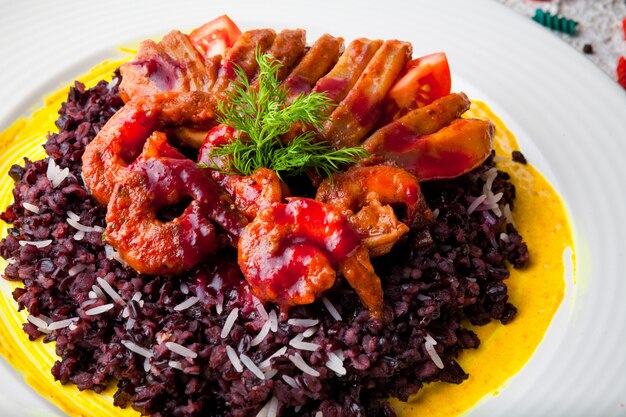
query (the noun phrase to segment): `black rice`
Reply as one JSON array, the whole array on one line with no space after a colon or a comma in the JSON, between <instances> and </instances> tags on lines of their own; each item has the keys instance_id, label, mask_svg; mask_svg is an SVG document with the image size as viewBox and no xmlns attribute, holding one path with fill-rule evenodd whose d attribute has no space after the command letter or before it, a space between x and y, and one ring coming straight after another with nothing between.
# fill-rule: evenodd
<instances>
[{"instance_id":1,"label":"black rice","mask_svg":"<svg viewBox=\"0 0 626 417\"><path fill-rule=\"evenodd\" d=\"M395 415L385 400L390 397L406 400L428 382L441 381L458 384L468 377L455 359L465 349L477 348L480 342L474 333L462 325L464 318L479 326L495 319L505 324L513 320L517 309L509 303L505 281L509 277L508 264L520 269L528 263L528 250L513 225L485 210L466 214L470 199L481 195L484 183L481 175L494 166L491 157L479 169L458 179L425 184L422 188L437 219L431 227L411 233L410 237L387 256L375 260L375 267L383 282L385 296L384 323L371 319L350 287L339 281L327 296L343 318L335 321L322 302L291 309L290 318L319 318L318 330L306 341L321 346L314 352L293 348L288 342L307 329L290 325L284 317L257 347L249 343L265 325L265 315L256 307L236 264L236 253L226 251L197 269L177 277L143 276L119 263L103 243L98 227L104 227L105 209L93 202L81 180L81 158L84 148L122 103L115 83L101 82L91 90L76 82L58 115L59 133L50 134L44 148L60 167L69 167L71 174L55 189L46 175L48 159L12 167L9 174L15 181L14 201L0 217L12 226L0 245L0 255L13 260L4 271L4 278L23 282L12 294L20 310L26 308L31 315L58 321L79 317L72 325L44 334L30 322L22 327L32 340L56 341L57 360L51 371L56 380L99 392L116 382L115 405L134 408L147 416L200 416L233 417L254 416L275 396L281 416L313 416L321 410L324 417L353 416L389 417ZM281 348L288 347L286 354L270 360L276 375L262 380L246 368L238 373L227 354L227 345L259 364ZM515 190L506 173L499 171L491 190L504 193L499 206L513 207ZM106 280L129 306L91 295L98 277ZM97 228L77 241L67 219L69 210L79 216L81 224ZM344 355L345 376L340 376L325 365L332 357L331 352ZM298 368L288 356L298 353L320 376L311 376ZM239 309L238 317L226 338L220 337L226 318L235 307ZM192 350L198 357L186 358L168 347L172 342ZM434 348L444 367L438 368L427 346L431 336L436 342ZM129 343L147 349L152 355L148 360L127 348ZM173 308L193 296L200 301L179 312ZM111 309L99 315L86 315L91 309L110 303ZM23 242L49 240L53 243L41 248ZM23 209L23 202L37 206L39 213Z\"/></svg>"}]
</instances>

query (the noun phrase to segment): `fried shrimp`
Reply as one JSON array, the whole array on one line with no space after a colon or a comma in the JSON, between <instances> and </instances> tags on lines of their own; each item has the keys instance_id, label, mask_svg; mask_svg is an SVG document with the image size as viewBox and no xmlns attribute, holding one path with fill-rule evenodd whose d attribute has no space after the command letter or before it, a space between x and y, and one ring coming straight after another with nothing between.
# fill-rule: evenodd
<instances>
[{"instance_id":1,"label":"fried shrimp","mask_svg":"<svg viewBox=\"0 0 626 417\"><path fill-rule=\"evenodd\" d=\"M212 94L198 92L168 92L144 97L140 97L129 102L110 119L92 142L86 148L82 158L83 164L83 176L85 183L99 203L107 204L115 186L127 168L139 155L148 137L157 129L180 126L207 127L214 124L215 118L216 100Z\"/></svg>"},{"instance_id":2,"label":"fried shrimp","mask_svg":"<svg viewBox=\"0 0 626 417\"><path fill-rule=\"evenodd\" d=\"M106 216L107 224L105 241L115 247L121 256L132 268L141 273L170 275L186 271L198 264L207 255L213 253L219 248L220 244L215 225L226 231L227 240L235 245L247 221L238 212L232 209L232 201L204 171L196 166L192 160L165 157L149 158L140 157L119 180L112 193ZM160 209L192 200L179 216L169 220L159 218Z\"/></svg>"},{"instance_id":3,"label":"fried shrimp","mask_svg":"<svg viewBox=\"0 0 626 417\"><path fill-rule=\"evenodd\" d=\"M358 235L338 210L321 202L304 198L292 198L285 204L276 204L260 211L254 221L245 228L238 245L238 260L240 267L254 294L263 301L276 303L285 309L297 305L311 303L325 291L332 287L336 278L336 271L341 272L373 316L380 319L382 312L383 294L380 280L373 270L367 251L362 245Z\"/></svg>"},{"instance_id":4,"label":"fried shrimp","mask_svg":"<svg viewBox=\"0 0 626 417\"><path fill-rule=\"evenodd\" d=\"M367 167L355 166L345 172L334 175L332 183L329 179L324 180L318 189L316 199L339 209L358 233L372 257L379 256L388 253L396 242L409 231L409 227L421 227L432 221L432 215L421 192L417 178L403 169L391 166L380 165ZM406 212L405 217L400 222L391 205L402 205Z\"/></svg>"},{"instance_id":5,"label":"fried shrimp","mask_svg":"<svg viewBox=\"0 0 626 417\"><path fill-rule=\"evenodd\" d=\"M251 221L255 218L258 211L275 203L280 203L285 195L289 195L288 187L284 184L273 170L261 167L256 169L250 176L223 173L217 169L207 168L211 176L232 198L239 211ZM210 130L203 143L198 156L198 163L206 166L227 169L228 165L225 159L218 159L211 154L214 147L226 144L234 140L236 132L233 128L227 125L221 124Z\"/></svg>"}]
</instances>

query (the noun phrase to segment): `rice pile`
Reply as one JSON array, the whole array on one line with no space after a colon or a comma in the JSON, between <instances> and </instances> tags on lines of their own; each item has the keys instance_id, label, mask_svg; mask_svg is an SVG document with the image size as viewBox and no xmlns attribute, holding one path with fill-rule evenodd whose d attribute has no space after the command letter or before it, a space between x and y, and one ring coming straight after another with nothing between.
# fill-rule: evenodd
<instances>
[{"instance_id":1,"label":"rice pile","mask_svg":"<svg viewBox=\"0 0 626 417\"><path fill-rule=\"evenodd\" d=\"M430 229L415 232L389 255L374 261L385 290L384 324L370 319L353 290L340 280L327 296L314 304L292 309L288 317L282 317L273 305L262 305L251 296L236 264L236 252L224 252L201 267L177 277L141 276L123 265L114 249L102 242L105 210L90 199L81 179L81 156L85 146L122 104L117 89L119 74L112 83L101 82L89 91L77 82L59 113L59 134L50 134L45 148L49 158L12 167L9 173L15 181L14 202L0 218L13 226L0 244L0 254L9 261L4 278L23 282L12 294L20 309L28 309L29 317L23 328L31 340L55 341L58 358L51 371L56 380L99 392L116 382L115 404L155 417L175 416L256 417L295 416L325 417L346 416L395 416L384 400L390 396L405 400L430 381L460 383L468 377L455 359L463 349L477 348L480 342L474 333L461 325L464 318L477 325L497 319L506 325L517 314L506 293L507 262L519 269L528 262L528 251L510 218L515 192L506 173L496 171L491 158L479 169L456 180L425 184L422 188L437 219Z\"/></svg>"}]
</instances>

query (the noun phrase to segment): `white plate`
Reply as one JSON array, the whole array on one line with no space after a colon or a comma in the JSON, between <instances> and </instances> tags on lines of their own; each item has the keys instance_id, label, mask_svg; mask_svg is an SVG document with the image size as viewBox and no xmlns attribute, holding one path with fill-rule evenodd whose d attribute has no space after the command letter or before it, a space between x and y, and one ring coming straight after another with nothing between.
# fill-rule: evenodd
<instances>
[{"instance_id":1,"label":"white plate","mask_svg":"<svg viewBox=\"0 0 626 417\"><path fill-rule=\"evenodd\" d=\"M348 38L363 36L412 40L417 55L443 49L448 55L455 79L489 102L518 136L526 156L545 173L563 197L570 212L577 252L577 285L569 287L565 300L540 347L525 368L496 396L487 399L469 413L474 416L626 416L626 280L621 266L626 254L624 212L626 201L623 184L626 179L626 92L585 58L541 26L489 0L459 1L390 1L282 2L277 0L253 2L179 1L163 4L147 0L114 0L100 3L71 0L61 2L0 0L0 130L41 102L40 96L66 83L106 57L114 56L116 45L164 33L172 28L189 29L221 13L227 13L243 28L268 27L301 27L307 29L311 39L325 31ZM48 416L61 414L23 384L20 378L4 363L0 370L0 408L2 416Z\"/></svg>"}]
</instances>

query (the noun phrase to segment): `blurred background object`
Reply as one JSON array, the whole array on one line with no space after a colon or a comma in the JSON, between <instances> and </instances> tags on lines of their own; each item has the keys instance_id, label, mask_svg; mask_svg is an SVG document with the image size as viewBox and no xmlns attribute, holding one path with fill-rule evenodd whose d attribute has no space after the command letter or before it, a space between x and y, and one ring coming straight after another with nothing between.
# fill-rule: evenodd
<instances>
[{"instance_id":1,"label":"blurred background object","mask_svg":"<svg viewBox=\"0 0 626 417\"><path fill-rule=\"evenodd\" d=\"M495 0L530 18L549 20L540 22L556 35L585 55L597 65L614 80L618 80L618 63L621 57L626 55L626 0ZM553 22L557 30L549 29ZM622 86L626 89L626 81L622 80ZM557 18L562 18L560 23L555 22ZM562 66L567 70L567 63ZM572 26L576 26L574 30L570 30Z\"/></svg>"}]
</instances>

